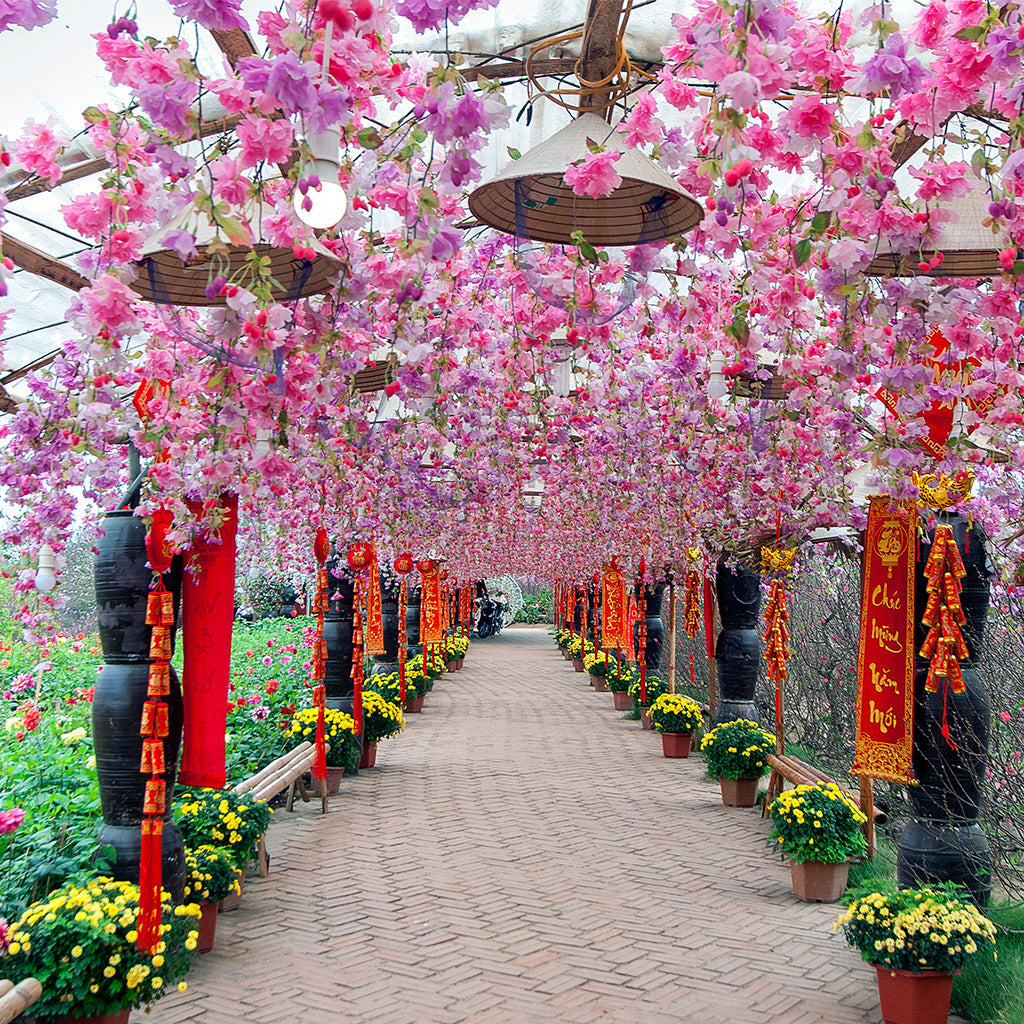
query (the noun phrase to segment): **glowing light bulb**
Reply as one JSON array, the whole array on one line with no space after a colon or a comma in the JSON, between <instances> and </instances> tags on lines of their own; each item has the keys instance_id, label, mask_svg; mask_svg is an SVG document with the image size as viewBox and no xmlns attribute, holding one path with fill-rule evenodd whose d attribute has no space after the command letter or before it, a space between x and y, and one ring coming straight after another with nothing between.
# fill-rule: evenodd
<instances>
[{"instance_id":1,"label":"glowing light bulb","mask_svg":"<svg viewBox=\"0 0 1024 1024\"><path fill-rule=\"evenodd\" d=\"M293 204L296 214L303 223L315 229L329 229L339 222L347 210L347 195L338 180L339 167L340 133L336 127L308 136L307 142L313 158L303 166L303 174L293 192ZM305 192L301 186L302 181L308 183Z\"/></svg>"},{"instance_id":2,"label":"glowing light bulb","mask_svg":"<svg viewBox=\"0 0 1024 1024\"><path fill-rule=\"evenodd\" d=\"M36 589L42 592L48 592L54 588L57 582L55 574L55 555L53 549L48 543L44 543L39 549L38 558L38 567L34 582Z\"/></svg>"}]
</instances>

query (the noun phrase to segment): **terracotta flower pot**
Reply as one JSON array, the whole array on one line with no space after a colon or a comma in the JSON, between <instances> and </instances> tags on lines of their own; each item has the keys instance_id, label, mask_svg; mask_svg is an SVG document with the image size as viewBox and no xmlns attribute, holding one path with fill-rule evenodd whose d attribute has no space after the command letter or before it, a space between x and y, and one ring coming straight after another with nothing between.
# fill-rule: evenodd
<instances>
[{"instance_id":1,"label":"terracotta flower pot","mask_svg":"<svg viewBox=\"0 0 1024 1024\"><path fill-rule=\"evenodd\" d=\"M583 672L584 668L583 662L582 658L573 658L572 661L575 672Z\"/></svg>"},{"instance_id":2,"label":"terracotta flower pot","mask_svg":"<svg viewBox=\"0 0 1024 1024\"><path fill-rule=\"evenodd\" d=\"M615 709L621 711L629 711L632 707L632 698L627 691L615 691L613 694L613 700Z\"/></svg>"},{"instance_id":3,"label":"terracotta flower pot","mask_svg":"<svg viewBox=\"0 0 1024 1024\"><path fill-rule=\"evenodd\" d=\"M48 1024L127 1024L131 1011L130 1007L121 1011L83 1017L67 1017L51 1018Z\"/></svg>"},{"instance_id":4,"label":"terracotta flower pot","mask_svg":"<svg viewBox=\"0 0 1024 1024\"><path fill-rule=\"evenodd\" d=\"M642 729L647 730L652 730L652 723L649 712L649 707L645 707L641 706L639 709L640 713L640 720Z\"/></svg>"},{"instance_id":5,"label":"terracotta flower pot","mask_svg":"<svg viewBox=\"0 0 1024 1024\"><path fill-rule=\"evenodd\" d=\"M199 953L206 953L212 950L214 946L218 912L219 908L217 902L201 901L200 906L202 914L198 927L199 934L197 948Z\"/></svg>"},{"instance_id":6,"label":"terracotta flower pot","mask_svg":"<svg viewBox=\"0 0 1024 1024\"><path fill-rule=\"evenodd\" d=\"M723 805L727 806L746 807L755 807L757 797L759 778L733 779L719 777Z\"/></svg>"},{"instance_id":7,"label":"terracotta flower pot","mask_svg":"<svg viewBox=\"0 0 1024 1024\"><path fill-rule=\"evenodd\" d=\"M416 714L421 713L423 704L424 696L420 696L415 698L407 698L405 704L405 710L407 713Z\"/></svg>"},{"instance_id":8,"label":"terracotta flower pot","mask_svg":"<svg viewBox=\"0 0 1024 1024\"><path fill-rule=\"evenodd\" d=\"M333 795L339 793L341 781L344 773L344 767L326 766L326 791L328 795Z\"/></svg>"},{"instance_id":9,"label":"terracotta flower pot","mask_svg":"<svg viewBox=\"0 0 1024 1024\"><path fill-rule=\"evenodd\" d=\"M596 691L601 692L606 692L608 689L607 684L604 677L591 677L594 681L593 685Z\"/></svg>"},{"instance_id":10,"label":"terracotta flower pot","mask_svg":"<svg viewBox=\"0 0 1024 1024\"><path fill-rule=\"evenodd\" d=\"M377 747L377 743L364 743L359 766L360 769L367 768L371 768L375 766Z\"/></svg>"},{"instance_id":11,"label":"terracotta flower pot","mask_svg":"<svg viewBox=\"0 0 1024 1024\"><path fill-rule=\"evenodd\" d=\"M451 659L446 662L446 672L453 672L457 670L458 666L457 659Z\"/></svg>"},{"instance_id":12,"label":"terracotta flower pot","mask_svg":"<svg viewBox=\"0 0 1024 1024\"><path fill-rule=\"evenodd\" d=\"M945 972L931 971L913 972L902 970L891 970L886 967L876 965L880 1004L884 1024L947 1024L953 976Z\"/></svg>"},{"instance_id":13,"label":"terracotta flower pot","mask_svg":"<svg viewBox=\"0 0 1024 1024\"><path fill-rule=\"evenodd\" d=\"M690 752L692 740L691 734L662 732L661 736L664 756L668 758L687 758Z\"/></svg>"},{"instance_id":14,"label":"terracotta flower pot","mask_svg":"<svg viewBox=\"0 0 1024 1024\"><path fill-rule=\"evenodd\" d=\"M239 885L239 893L231 893L223 898L218 903L218 912L226 912L234 910L240 906L242 893L244 886L244 872L236 869Z\"/></svg>"},{"instance_id":15,"label":"terracotta flower pot","mask_svg":"<svg viewBox=\"0 0 1024 1024\"><path fill-rule=\"evenodd\" d=\"M462 670L464 663L464 658L459 657L456 661L456 670Z\"/></svg>"},{"instance_id":16,"label":"terracotta flower pot","mask_svg":"<svg viewBox=\"0 0 1024 1024\"><path fill-rule=\"evenodd\" d=\"M836 902L843 894L847 886L849 867L848 861L838 864L815 861L798 862L790 860L793 893L798 899L808 902Z\"/></svg>"}]
</instances>

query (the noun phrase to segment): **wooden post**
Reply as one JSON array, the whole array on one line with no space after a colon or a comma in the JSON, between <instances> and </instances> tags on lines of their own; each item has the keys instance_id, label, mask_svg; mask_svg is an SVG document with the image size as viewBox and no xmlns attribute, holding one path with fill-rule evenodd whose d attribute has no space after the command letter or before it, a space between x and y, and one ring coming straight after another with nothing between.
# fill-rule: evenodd
<instances>
[{"instance_id":1,"label":"wooden post","mask_svg":"<svg viewBox=\"0 0 1024 1024\"><path fill-rule=\"evenodd\" d=\"M667 679L670 693L675 693L676 653L676 611L674 581L670 580L668 584L669 593L668 632L668 652Z\"/></svg>"},{"instance_id":2,"label":"wooden post","mask_svg":"<svg viewBox=\"0 0 1024 1024\"><path fill-rule=\"evenodd\" d=\"M867 859L873 859L876 847L873 795L873 786L872 779L867 776L860 776L860 809L867 819L863 826L867 847Z\"/></svg>"}]
</instances>

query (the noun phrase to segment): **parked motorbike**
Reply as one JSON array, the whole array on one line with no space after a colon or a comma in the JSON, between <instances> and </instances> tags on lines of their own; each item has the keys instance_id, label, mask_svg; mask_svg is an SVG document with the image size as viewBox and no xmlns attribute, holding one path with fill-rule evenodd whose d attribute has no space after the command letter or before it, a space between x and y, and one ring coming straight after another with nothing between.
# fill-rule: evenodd
<instances>
[{"instance_id":1,"label":"parked motorbike","mask_svg":"<svg viewBox=\"0 0 1024 1024\"><path fill-rule=\"evenodd\" d=\"M487 598L480 601L481 612L476 627L477 637L484 638L499 634L504 623L504 606L497 602Z\"/></svg>"}]
</instances>

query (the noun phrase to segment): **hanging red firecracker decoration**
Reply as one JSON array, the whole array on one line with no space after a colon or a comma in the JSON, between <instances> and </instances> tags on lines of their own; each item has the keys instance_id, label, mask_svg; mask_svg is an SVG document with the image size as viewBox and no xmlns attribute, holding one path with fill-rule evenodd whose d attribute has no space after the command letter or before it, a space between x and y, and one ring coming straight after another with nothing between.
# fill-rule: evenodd
<instances>
[{"instance_id":1,"label":"hanging red firecracker decoration","mask_svg":"<svg viewBox=\"0 0 1024 1024\"><path fill-rule=\"evenodd\" d=\"M921 622L929 631L918 653L919 657L931 660L924 690L934 693L938 692L940 681L945 681L954 693L964 693L966 688L959 661L970 655L960 628L967 621L960 602L963 578L966 572L951 526L938 523L925 571L928 598ZM957 749L950 736L946 713L944 692L943 720L941 730L947 742L953 749Z\"/></svg>"},{"instance_id":2,"label":"hanging red firecracker decoration","mask_svg":"<svg viewBox=\"0 0 1024 1024\"><path fill-rule=\"evenodd\" d=\"M646 654L647 633L646 626L646 590L645 583L646 567L645 558L641 556L638 573L637 589L638 595L636 622L636 660L639 666L640 676L640 705L647 705L647 677Z\"/></svg>"},{"instance_id":3,"label":"hanging red firecracker decoration","mask_svg":"<svg viewBox=\"0 0 1024 1024\"><path fill-rule=\"evenodd\" d=\"M162 837L166 807L166 796L164 740L169 735L169 713L166 698L170 691L171 631L174 625L173 594L164 586L163 575L169 568L174 555L166 538L173 516L169 511L159 510L154 513L146 542L147 553L153 577L147 602L146 623L151 629L147 698L144 702L140 727L143 743L140 771L148 777L145 784L139 878L139 910L137 926L137 945L140 951L152 953L160 942L162 882Z\"/></svg>"},{"instance_id":4,"label":"hanging red firecracker decoration","mask_svg":"<svg viewBox=\"0 0 1024 1024\"><path fill-rule=\"evenodd\" d=\"M685 635L689 638L689 662L691 686L695 686L694 643L702 624L701 617L701 575L695 568L689 568L686 573L684 581L684 588L683 625ZM696 561L693 550L689 554L691 561Z\"/></svg>"},{"instance_id":5,"label":"hanging red firecracker decoration","mask_svg":"<svg viewBox=\"0 0 1024 1024\"><path fill-rule=\"evenodd\" d=\"M789 635L785 585L782 577L778 576L771 581L765 615L766 670L768 679L775 683L776 723L776 737L777 753L784 754L784 683L788 676L787 662L791 654L788 645ZM784 551L764 548L762 552L762 572L784 573L791 570L796 553L795 549Z\"/></svg>"},{"instance_id":6,"label":"hanging red firecracker decoration","mask_svg":"<svg viewBox=\"0 0 1024 1024\"><path fill-rule=\"evenodd\" d=\"M413 557L408 553L402 553L395 558L394 565L395 572L401 577L400 582L398 617L399 640L398 647L399 689L400 700L405 701L406 697L406 679L407 641L406 621L407 609L407 585L405 577L414 567Z\"/></svg>"},{"instance_id":7,"label":"hanging red firecracker decoration","mask_svg":"<svg viewBox=\"0 0 1024 1024\"><path fill-rule=\"evenodd\" d=\"M318 711L315 739L315 750L312 773L314 780L326 780L325 708L326 702L325 675L327 652L324 637L324 616L328 607L329 575L325 565L331 549L325 529L321 527L316 532L314 543L314 554L318 565L314 612L318 618L314 637L312 666L313 702Z\"/></svg>"},{"instance_id":8,"label":"hanging red firecracker decoration","mask_svg":"<svg viewBox=\"0 0 1024 1024\"><path fill-rule=\"evenodd\" d=\"M361 735L363 718L362 708L363 660L363 611L365 607L365 588L366 582L359 570L371 564L369 545L353 545L349 552L348 558L349 564L356 572L354 583L352 652L351 676L353 687L353 733L357 736Z\"/></svg>"}]
</instances>

